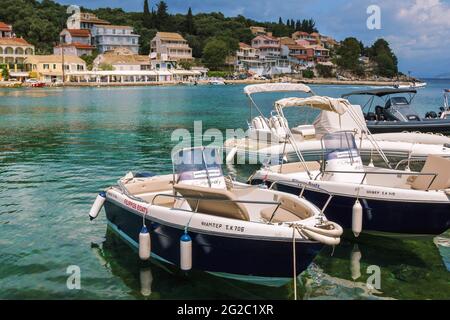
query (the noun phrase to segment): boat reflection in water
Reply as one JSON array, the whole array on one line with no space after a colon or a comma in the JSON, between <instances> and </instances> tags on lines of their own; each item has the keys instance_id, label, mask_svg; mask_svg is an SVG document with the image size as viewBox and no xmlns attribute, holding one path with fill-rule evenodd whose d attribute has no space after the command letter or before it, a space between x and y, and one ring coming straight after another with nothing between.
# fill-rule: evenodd
<instances>
[{"instance_id":1,"label":"boat reflection in water","mask_svg":"<svg viewBox=\"0 0 450 320\"><path fill-rule=\"evenodd\" d=\"M270 287L253 284L237 280L223 278L201 271L192 270L188 272L181 271L177 266L162 262L153 258L145 262L140 260L136 249L120 238L109 226L105 236L105 241L101 244L92 244L93 251L99 258L100 264L109 269L112 274L123 280L124 284L130 288L130 294L139 299L195 299L264 299L289 298L293 280L280 287Z\"/></svg>"},{"instance_id":2,"label":"boat reflection in water","mask_svg":"<svg viewBox=\"0 0 450 320\"><path fill-rule=\"evenodd\" d=\"M447 299L450 295L450 274L442 261L446 258L440 255L448 248L438 247L432 237L404 238L391 238L362 234L356 241L350 235L346 238L353 241L344 240L335 249L331 259L329 248L325 248L315 260L313 265L301 276L306 279L307 285L308 298L315 299L328 299L332 298L343 299ZM377 289L376 279L378 270L380 275Z\"/></svg>"},{"instance_id":3,"label":"boat reflection in water","mask_svg":"<svg viewBox=\"0 0 450 320\"><path fill-rule=\"evenodd\" d=\"M327 247L318 255L311 266L299 276L297 281L299 297L305 299L447 299L450 295L450 273L446 268L439 249L430 237L410 239L378 237L364 234L355 241L343 240L341 244L335 248ZM294 289L292 280L279 287L270 287L214 276L205 272L192 270L186 273L175 266L152 259L146 263L140 260L136 251L118 236L112 229L108 227L103 244L93 244L92 249L99 258L99 263L106 268L115 276L119 277L130 290L130 294L137 299L184 299L188 297L194 299L293 299ZM381 273L379 289L367 287L368 278L375 273L367 273L371 266L379 266ZM442 238L449 242L449 236ZM441 237L439 243L444 242Z\"/></svg>"}]
</instances>

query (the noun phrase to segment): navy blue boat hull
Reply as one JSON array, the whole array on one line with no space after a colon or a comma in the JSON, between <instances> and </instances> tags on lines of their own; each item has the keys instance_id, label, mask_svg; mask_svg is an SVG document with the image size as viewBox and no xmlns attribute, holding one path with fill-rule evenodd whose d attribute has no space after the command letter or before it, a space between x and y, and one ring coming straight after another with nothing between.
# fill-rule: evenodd
<instances>
[{"instance_id":1,"label":"navy blue boat hull","mask_svg":"<svg viewBox=\"0 0 450 320\"><path fill-rule=\"evenodd\" d=\"M388 233L395 233L409 235L438 235L450 228L450 205L444 203L431 206L429 204L413 202L403 202L360 199L363 207L363 232L368 231ZM351 229L352 225L352 208L355 202L355 197L337 196L333 197L325 212L327 219L339 224L345 229ZM314 190L305 190L304 195L305 198L320 208L323 207L329 196L327 194ZM275 187L280 191L300 195L301 189L297 187L281 185ZM260 180L254 180L250 183L257 185L263 182ZM265 182L270 185L271 181Z\"/></svg>"},{"instance_id":2,"label":"navy blue boat hull","mask_svg":"<svg viewBox=\"0 0 450 320\"><path fill-rule=\"evenodd\" d=\"M234 238L202 233L190 232L188 233L192 239L192 263L193 269L224 274L261 277L292 278L293 274L293 265L292 242L271 241L240 238ZM180 246L179 242L184 230L161 224L147 220L147 226L150 230L152 254L179 267L180 261ZM131 239L134 243L138 243L139 233L142 226L142 217L119 206L107 200L104 205L108 221L119 231ZM307 268L322 248L323 244L312 242L296 242L296 270L298 275Z\"/></svg>"}]
</instances>

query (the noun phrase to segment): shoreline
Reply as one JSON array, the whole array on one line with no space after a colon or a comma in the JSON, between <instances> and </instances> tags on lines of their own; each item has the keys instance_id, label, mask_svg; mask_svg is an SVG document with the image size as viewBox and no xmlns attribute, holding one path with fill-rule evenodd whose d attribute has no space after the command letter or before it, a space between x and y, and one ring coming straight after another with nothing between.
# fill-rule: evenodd
<instances>
[{"instance_id":1,"label":"shoreline","mask_svg":"<svg viewBox=\"0 0 450 320\"><path fill-rule=\"evenodd\" d=\"M116 83L107 83L85 82L81 83L75 82L68 82L70 83L58 84L54 84L46 85L47 88L62 87L120 87L143 86L175 86L180 85L193 86L193 82L144 82ZM365 80L338 80L331 78L330 79L324 78L317 78L315 79L291 79L286 82L295 83L300 83L316 85L349 85L372 86L378 86L382 87L389 86L393 86L395 80L387 81ZM229 85L240 84L244 85L268 83L277 83L283 81L269 80L260 80L246 79L244 80L224 80L225 84ZM14 86L14 82L0 82L0 88L32 88L30 85L24 84ZM197 80L198 85L209 85L209 80ZM397 83L401 85L408 85L411 83L402 81Z\"/></svg>"}]
</instances>

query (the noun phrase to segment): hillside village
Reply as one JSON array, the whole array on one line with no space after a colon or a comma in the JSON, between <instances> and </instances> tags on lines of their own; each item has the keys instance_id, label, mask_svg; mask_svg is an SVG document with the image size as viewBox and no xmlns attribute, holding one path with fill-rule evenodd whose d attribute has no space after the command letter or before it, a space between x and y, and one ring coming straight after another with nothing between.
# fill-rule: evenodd
<instances>
[{"instance_id":1,"label":"hillside village","mask_svg":"<svg viewBox=\"0 0 450 320\"><path fill-rule=\"evenodd\" d=\"M247 41L238 42L234 51L221 47L226 40L218 39L211 40L203 47L203 56L199 58L194 56L196 49L191 47L191 43L179 32L156 31L148 42L149 50L148 54L142 54L142 39L132 26L114 24L90 12L76 12L68 17L65 26L59 33L59 40L53 44L53 54L37 54L35 46L22 37L16 36L12 25L0 21L0 80L9 80L21 82L39 81L46 83L94 83L101 84L124 83L149 83L192 82L216 75L237 79L270 79L286 75L298 78L341 78L357 76L377 78L376 65L369 55L375 51L365 47L352 37L340 42L331 37L323 35L311 28L314 32L296 31L293 19L285 25L293 28L289 36L276 36L265 27L254 25L248 27ZM354 56L347 57L355 41L360 51ZM352 70L356 58L358 67ZM390 52L388 44L381 44ZM280 18L281 27L285 27ZM391 68L396 71L396 65Z\"/></svg>"}]
</instances>

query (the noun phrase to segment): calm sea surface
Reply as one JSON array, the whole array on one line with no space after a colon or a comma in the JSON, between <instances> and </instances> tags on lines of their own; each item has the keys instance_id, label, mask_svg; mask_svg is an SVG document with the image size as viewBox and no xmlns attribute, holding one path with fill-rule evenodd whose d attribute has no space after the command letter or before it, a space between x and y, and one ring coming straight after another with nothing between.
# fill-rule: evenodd
<instances>
[{"instance_id":1,"label":"calm sea surface","mask_svg":"<svg viewBox=\"0 0 450 320\"><path fill-rule=\"evenodd\" d=\"M0 299L121 299L262 298L291 299L293 295L293 281L277 288L254 285L215 277L195 270L187 275L170 266L156 262L141 263L136 253L107 228L104 213L92 223L88 218L88 212L98 191L114 183L128 171L171 172L170 152L176 142L170 140L174 129L185 128L192 132L194 121L201 120L203 129L216 128L224 132L228 128L245 128L248 115L248 103L242 92L243 86L161 87L36 89L0 89ZM450 233L440 238L403 239L362 236L356 242L350 238L334 249L325 248L307 271L301 275L297 288L304 299L450 299ZM442 105L442 90L450 87L450 81L434 80L416 96L415 105L423 114ZM335 96L365 87L337 86L311 86L317 94ZM81 268L81 290L68 290L66 270L71 264ZM365 285L372 265L379 266L381 271L381 289L370 292ZM256 99L268 114L274 99L286 96L267 94ZM228 168L243 179L256 170L255 166ZM312 112L293 117L292 122L310 120L316 115ZM146 297L141 292L143 281L147 287Z\"/></svg>"}]
</instances>

